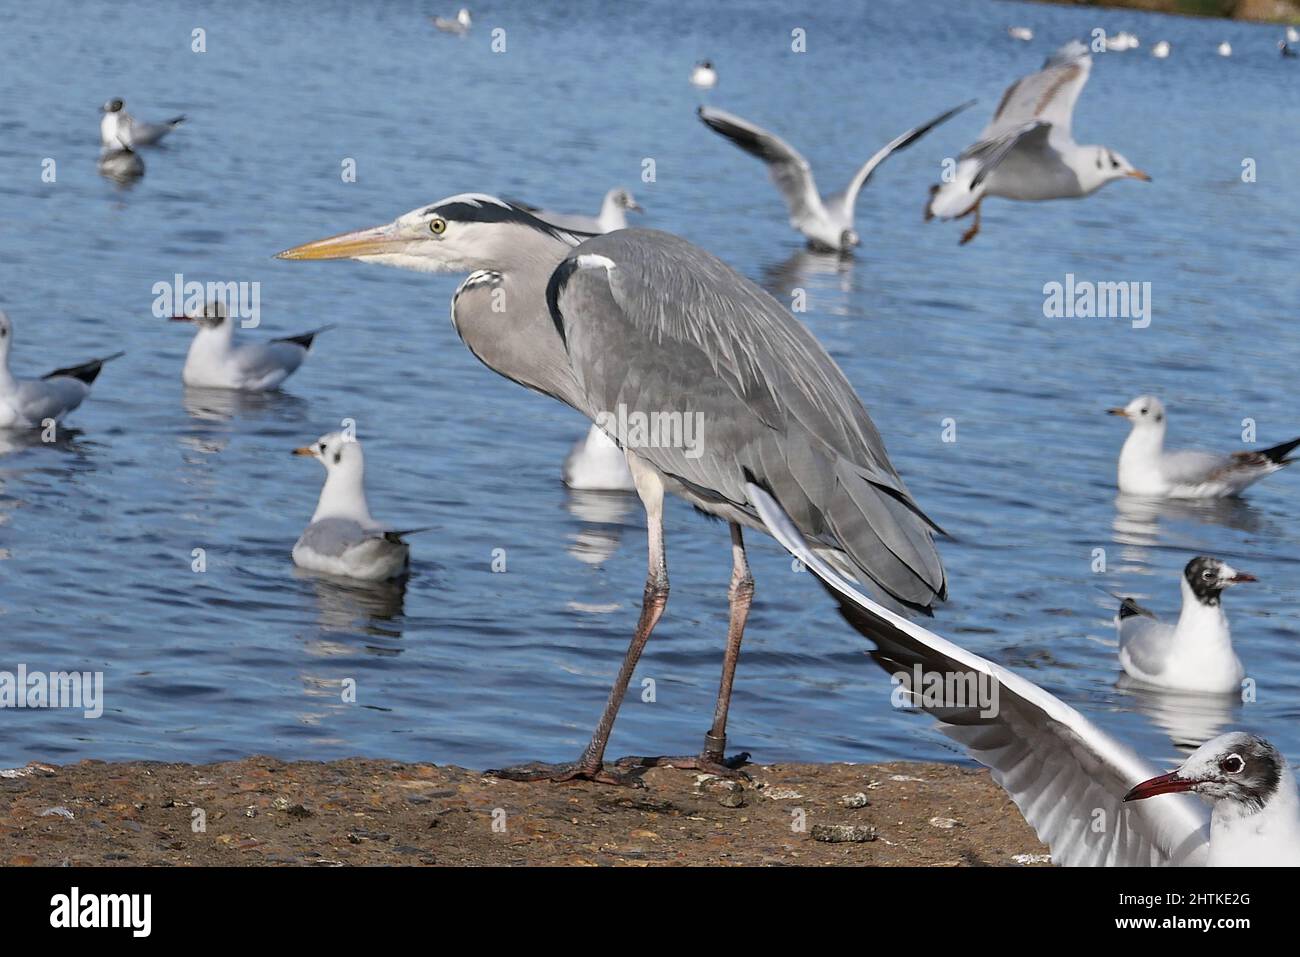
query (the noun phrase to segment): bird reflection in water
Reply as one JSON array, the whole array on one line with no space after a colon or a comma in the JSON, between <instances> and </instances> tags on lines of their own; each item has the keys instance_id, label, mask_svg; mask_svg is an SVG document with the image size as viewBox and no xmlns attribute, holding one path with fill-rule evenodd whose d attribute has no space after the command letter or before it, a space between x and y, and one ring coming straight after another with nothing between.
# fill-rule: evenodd
<instances>
[{"instance_id":1,"label":"bird reflection in water","mask_svg":"<svg viewBox=\"0 0 1300 957\"><path fill-rule=\"evenodd\" d=\"M287 421L300 421L307 404L299 397L278 391L248 392L238 390L185 387L182 400L185 411L193 418L206 421L229 421L237 417L266 417L270 414Z\"/></svg>"},{"instance_id":2,"label":"bird reflection in water","mask_svg":"<svg viewBox=\"0 0 1300 957\"><path fill-rule=\"evenodd\" d=\"M1183 754L1189 754L1206 741L1241 723L1239 713L1240 697L1235 694L1219 695L1169 691L1149 687L1123 673L1117 683L1117 688L1128 697L1132 709L1144 715L1168 734L1174 746Z\"/></svg>"},{"instance_id":3,"label":"bird reflection in water","mask_svg":"<svg viewBox=\"0 0 1300 957\"><path fill-rule=\"evenodd\" d=\"M580 524L577 530L569 534L568 554L586 565L598 566L610 559L616 551L621 541L623 530L630 524L627 520L639 502L634 493L568 489L566 496L566 508Z\"/></svg>"},{"instance_id":4,"label":"bird reflection in water","mask_svg":"<svg viewBox=\"0 0 1300 957\"><path fill-rule=\"evenodd\" d=\"M318 574L294 567L294 576L311 584L317 607L316 619L321 631L328 633L348 633L384 639L401 639L404 616L404 606L407 578L378 582L364 582ZM382 654L400 654L401 648L379 646L367 649ZM347 653L355 653L355 648L347 647Z\"/></svg>"},{"instance_id":5,"label":"bird reflection in water","mask_svg":"<svg viewBox=\"0 0 1300 957\"><path fill-rule=\"evenodd\" d=\"M838 316L848 314L849 298L854 290L854 257L852 253L820 252L800 248L784 261L766 264L762 269L760 283L765 290L784 303L792 303L797 293L801 292L807 298L803 305L811 310L819 294L836 296L834 305L817 304L817 310Z\"/></svg>"}]
</instances>

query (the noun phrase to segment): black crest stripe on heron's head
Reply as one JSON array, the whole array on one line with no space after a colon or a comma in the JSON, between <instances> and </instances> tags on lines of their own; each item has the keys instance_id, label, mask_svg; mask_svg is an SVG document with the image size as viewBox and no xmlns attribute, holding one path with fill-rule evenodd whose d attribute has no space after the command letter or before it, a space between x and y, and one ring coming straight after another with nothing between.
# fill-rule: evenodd
<instances>
[{"instance_id":1,"label":"black crest stripe on heron's head","mask_svg":"<svg viewBox=\"0 0 1300 957\"><path fill-rule=\"evenodd\" d=\"M496 224L509 223L529 227L561 240L575 244L594 234L563 230L538 218L522 208L495 198L473 194L464 194L428 207L423 211L424 215L438 215L450 222L457 223L475 222Z\"/></svg>"}]
</instances>

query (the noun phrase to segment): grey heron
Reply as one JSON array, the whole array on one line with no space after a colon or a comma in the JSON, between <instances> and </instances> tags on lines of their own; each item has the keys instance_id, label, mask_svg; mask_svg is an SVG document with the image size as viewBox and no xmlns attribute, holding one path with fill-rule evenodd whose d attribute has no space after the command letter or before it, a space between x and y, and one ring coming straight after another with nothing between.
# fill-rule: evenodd
<instances>
[{"instance_id":1,"label":"grey heron","mask_svg":"<svg viewBox=\"0 0 1300 957\"><path fill-rule=\"evenodd\" d=\"M822 197L819 193L808 161L787 142L769 131L735 115L719 109L701 106L696 110L702 122L743 150L761 159L767 164L770 176L786 203L792 227L804 235L813 249L847 252L861 243L855 228L855 208L858 195L878 166L892 154L909 146L937 126L975 103L971 101L950 110L896 137L879 150L859 168L842 192Z\"/></svg>"},{"instance_id":2,"label":"grey heron","mask_svg":"<svg viewBox=\"0 0 1300 957\"><path fill-rule=\"evenodd\" d=\"M668 764L734 775L746 756L725 758L726 725L734 673L754 589L741 530L763 528L745 490L748 480L769 487L830 562L903 605L923 611L947 594L944 571L926 518L890 462L880 435L843 373L808 330L772 297L704 250L668 233L630 228L576 243L574 237L493 196L463 193L406 213L390 223L307 243L278 254L294 261L351 259L428 272L469 272L452 299L452 322L463 342L486 366L521 385L557 399L605 426L623 448L647 517L648 571L638 624L592 739L577 762L567 765L531 765L495 773L514 779L589 780L634 784L635 778L604 765L604 749L636 663L667 602L669 587L663 529L664 495L670 493L729 523L732 554L728 632L714 720L696 757L628 759L629 764ZM634 413L699 416L701 443L652 442L629 426Z\"/></svg>"},{"instance_id":3,"label":"grey heron","mask_svg":"<svg viewBox=\"0 0 1300 957\"><path fill-rule=\"evenodd\" d=\"M0 310L0 429L40 428L47 420L60 421L79 406L89 394L92 386L105 363L125 354L120 352L75 366L58 369L37 379L16 378L10 371L9 362L14 335L12 321Z\"/></svg>"},{"instance_id":4,"label":"grey heron","mask_svg":"<svg viewBox=\"0 0 1300 957\"><path fill-rule=\"evenodd\" d=\"M1151 179L1118 153L1104 146L1076 144L1072 134L1072 116L1079 96L1089 77L1092 61L1088 47L1078 40L1069 42L1047 58L1040 71L1015 81L1004 93L994 115L977 140L960 155L953 177L931 187L924 218L959 219L974 214L974 223L959 240L964 246L980 231L980 205L985 195L1023 201L1086 197L1109 182L1123 178Z\"/></svg>"}]
</instances>

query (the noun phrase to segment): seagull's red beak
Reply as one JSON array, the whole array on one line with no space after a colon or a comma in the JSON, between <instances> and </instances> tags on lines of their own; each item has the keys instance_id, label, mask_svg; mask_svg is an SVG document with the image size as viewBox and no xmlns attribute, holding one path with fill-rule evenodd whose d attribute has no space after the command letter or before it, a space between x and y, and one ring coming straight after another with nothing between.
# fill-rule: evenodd
<instances>
[{"instance_id":1,"label":"seagull's red beak","mask_svg":"<svg viewBox=\"0 0 1300 957\"><path fill-rule=\"evenodd\" d=\"M1183 792L1191 790L1197 782L1179 777L1175 771L1154 777L1135 786L1124 796L1123 801L1140 800L1167 793Z\"/></svg>"},{"instance_id":2,"label":"seagull's red beak","mask_svg":"<svg viewBox=\"0 0 1300 957\"><path fill-rule=\"evenodd\" d=\"M1259 580L1254 575L1243 572L1237 572L1228 580L1233 583L1256 582Z\"/></svg>"}]
</instances>

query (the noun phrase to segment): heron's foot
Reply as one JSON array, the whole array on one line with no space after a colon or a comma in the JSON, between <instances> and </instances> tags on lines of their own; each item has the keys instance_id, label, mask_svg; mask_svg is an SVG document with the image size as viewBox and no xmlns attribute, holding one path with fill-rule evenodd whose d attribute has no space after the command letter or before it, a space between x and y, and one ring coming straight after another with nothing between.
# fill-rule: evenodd
<instances>
[{"instance_id":1,"label":"heron's foot","mask_svg":"<svg viewBox=\"0 0 1300 957\"><path fill-rule=\"evenodd\" d=\"M960 240L959 245L965 245L971 241L980 231L980 226L978 222L965 231Z\"/></svg>"},{"instance_id":2,"label":"heron's foot","mask_svg":"<svg viewBox=\"0 0 1300 957\"><path fill-rule=\"evenodd\" d=\"M483 775L513 781L526 782L545 781L555 783L583 780L598 783L637 788L646 786L635 776L606 768L601 764L592 766L577 762L562 764L532 763L501 769L488 769Z\"/></svg>"},{"instance_id":3,"label":"heron's foot","mask_svg":"<svg viewBox=\"0 0 1300 957\"><path fill-rule=\"evenodd\" d=\"M719 755L702 754L691 756L630 756L619 759L615 764L619 767L670 767L712 774L722 778L752 780L751 776L741 768L749 761L750 752L742 752L728 759Z\"/></svg>"}]
</instances>

